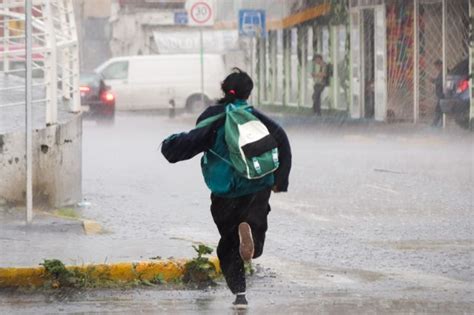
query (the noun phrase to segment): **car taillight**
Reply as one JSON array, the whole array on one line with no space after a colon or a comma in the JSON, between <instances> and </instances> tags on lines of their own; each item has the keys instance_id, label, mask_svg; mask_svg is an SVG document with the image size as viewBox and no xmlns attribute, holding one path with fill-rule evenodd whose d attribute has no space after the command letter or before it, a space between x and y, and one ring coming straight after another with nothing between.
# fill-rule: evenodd
<instances>
[{"instance_id":1,"label":"car taillight","mask_svg":"<svg viewBox=\"0 0 474 315\"><path fill-rule=\"evenodd\" d=\"M109 92L105 94L105 99L108 101L113 101L115 98L113 94Z\"/></svg>"},{"instance_id":2,"label":"car taillight","mask_svg":"<svg viewBox=\"0 0 474 315\"><path fill-rule=\"evenodd\" d=\"M115 98L114 94L112 92L108 91L104 91L101 96L103 102L104 102L108 104L112 104L114 102Z\"/></svg>"},{"instance_id":3,"label":"car taillight","mask_svg":"<svg viewBox=\"0 0 474 315\"><path fill-rule=\"evenodd\" d=\"M467 80L463 80L459 82L456 92L457 93L459 94L462 93L468 89L469 85L469 81L466 79Z\"/></svg>"},{"instance_id":4,"label":"car taillight","mask_svg":"<svg viewBox=\"0 0 474 315\"><path fill-rule=\"evenodd\" d=\"M90 87L86 86L80 86L80 92L82 92L86 93L90 92Z\"/></svg>"}]
</instances>

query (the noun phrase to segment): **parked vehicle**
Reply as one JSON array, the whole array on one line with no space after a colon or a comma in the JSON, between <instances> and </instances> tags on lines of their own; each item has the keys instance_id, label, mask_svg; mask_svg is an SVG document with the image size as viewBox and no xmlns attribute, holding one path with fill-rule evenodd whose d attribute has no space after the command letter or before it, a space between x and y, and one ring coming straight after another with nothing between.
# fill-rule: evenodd
<instances>
[{"instance_id":1,"label":"parked vehicle","mask_svg":"<svg viewBox=\"0 0 474 315\"><path fill-rule=\"evenodd\" d=\"M120 110L140 110L169 108L174 103L177 108L185 108L190 111L194 111L199 108L210 104L212 100L222 96L220 89L220 81L225 75L225 69L222 55L208 54L203 55L204 67L204 96L201 92L201 56L197 54L179 55L156 55L120 57L110 59L96 69L95 71L103 76L105 83L111 87L116 96L116 107Z\"/></svg>"},{"instance_id":2,"label":"parked vehicle","mask_svg":"<svg viewBox=\"0 0 474 315\"><path fill-rule=\"evenodd\" d=\"M84 116L92 116L113 119L115 114L115 96L108 86L105 83L100 74L94 73L82 73L80 76L80 83L81 105Z\"/></svg>"},{"instance_id":3,"label":"parked vehicle","mask_svg":"<svg viewBox=\"0 0 474 315\"><path fill-rule=\"evenodd\" d=\"M440 106L443 113L453 116L458 125L464 128L469 128L469 117L470 99L469 95L470 91L469 76L469 60L465 59L459 63L448 72L446 79L445 93L444 98L440 100Z\"/></svg>"}]
</instances>

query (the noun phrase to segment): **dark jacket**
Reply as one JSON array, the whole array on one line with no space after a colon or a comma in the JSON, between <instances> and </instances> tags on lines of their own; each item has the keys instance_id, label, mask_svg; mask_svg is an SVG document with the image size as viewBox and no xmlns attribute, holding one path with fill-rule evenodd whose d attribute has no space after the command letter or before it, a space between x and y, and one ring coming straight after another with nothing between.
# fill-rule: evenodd
<instances>
[{"instance_id":1,"label":"dark jacket","mask_svg":"<svg viewBox=\"0 0 474 315\"><path fill-rule=\"evenodd\" d=\"M196 128L186 133L173 135L164 140L162 144L162 153L169 162L173 163L189 159L202 152L207 152L214 147L219 131L221 132L226 118L223 118L203 128ZM279 125L262 113L252 107L252 113L265 125L272 136L274 137L278 144L280 166L272 175L273 178L272 183L278 191L287 191L289 182L289 175L291 167L291 150L287 136L283 129ZM225 105L216 105L208 108L197 118L197 123L207 118L221 113L225 111ZM236 192L229 194L229 197L234 197ZM255 181L256 185L263 182Z\"/></svg>"}]
</instances>

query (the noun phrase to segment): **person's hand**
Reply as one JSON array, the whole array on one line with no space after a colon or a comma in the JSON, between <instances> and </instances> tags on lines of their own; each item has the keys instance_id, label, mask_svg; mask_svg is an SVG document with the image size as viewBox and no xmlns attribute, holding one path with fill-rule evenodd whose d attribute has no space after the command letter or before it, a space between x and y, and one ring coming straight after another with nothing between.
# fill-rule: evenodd
<instances>
[{"instance_id":1,"label":"person's hand","mask_svg":"<svg viewBox=\"0 0 474 315\"><path fill-rule=\"evenodd\" d=\"M280 192L277 186L275 185L272 187L272 191L275 193L279 193Z\"/></svg>"}]
</instances>

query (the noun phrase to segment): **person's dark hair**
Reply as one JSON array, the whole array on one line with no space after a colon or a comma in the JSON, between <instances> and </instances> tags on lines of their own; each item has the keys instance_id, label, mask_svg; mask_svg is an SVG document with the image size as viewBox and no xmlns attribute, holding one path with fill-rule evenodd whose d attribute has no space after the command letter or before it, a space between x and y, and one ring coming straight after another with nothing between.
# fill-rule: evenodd
<instances>
[{"instance_id":1,"label":"person's dark hair","mask_svg":"<svg viewBox=\"0 0 474 315\"><path fill-rule=\"evenodd\" d=\"M252 79L247 73L236 67L234 67L231 74L227 76L221 84L221 88L224 93L224 97L220 99L218 103L226 105L226 104L233 103L237 99L241 99L245 100L248 99L252 91L254 85Z\"/></svg>"},{"instance_id":2,"label":"person's dark hair","mask_svg":"<svg viewBox=\"0 0 474 315\"><path fill-rule=\"evenodd\" d=\"M319 59L323 60L323 58L321 54L315 54L313 60Z\"/></svg>"},{"instance_id":3,"label":"person's dark hair","mask_svg":"<svg viewBox=\"0 0 474 315\"><path fill-rule=\"evenodd\" d=\"M437 59L434 63L435 66L441 66L442 65L442 61L439 59Z\"/></svg>"}]
</instances>

